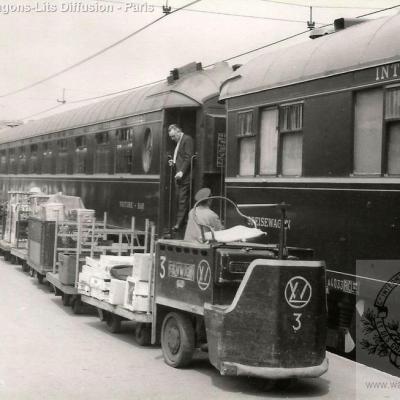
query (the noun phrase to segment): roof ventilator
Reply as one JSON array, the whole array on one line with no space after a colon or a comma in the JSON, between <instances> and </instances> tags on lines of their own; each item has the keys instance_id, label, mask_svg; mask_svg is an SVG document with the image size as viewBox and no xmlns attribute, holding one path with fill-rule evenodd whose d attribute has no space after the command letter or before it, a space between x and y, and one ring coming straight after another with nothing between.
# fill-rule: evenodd
<instances>
[{"instance_id":1,"label":"roof ventilator","mask_svg":"<svg viewBox=\"0 0 400 400\"><path fill-rule=\"evenodd\" d=\"M311 30L309 36L312 39L314 39L330 34L349 28L351 26L359 24L368 21L367 19L353 18L340 18L334 20L334 24L329 26L322 27Z\"/></svg>"},{"instance_id":2,"label":"roof ventilator","mask_svg":"<svg viewBox=\"0 0 400 400\"><path fill-rule=\"evenodd\" d=\"M167 80L168 84L172 84L175 81L179 79L183 76L203 69L202 66L201 62L193 62L178 68L174 68L174 69L170 71L170 75L167 78Z\"/></svg>"}]
</instances>

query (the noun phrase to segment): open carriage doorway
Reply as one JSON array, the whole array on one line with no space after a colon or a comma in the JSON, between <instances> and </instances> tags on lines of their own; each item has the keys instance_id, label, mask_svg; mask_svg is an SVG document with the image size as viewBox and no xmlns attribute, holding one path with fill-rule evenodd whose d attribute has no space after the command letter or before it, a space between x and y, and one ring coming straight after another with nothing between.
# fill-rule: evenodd
<instances>
[{"instance_id":1,"label":"open carriage doorway","mask_svg":"<svg viewBox=\"0 0 400 400\"><path fill-rule=\"evenodd\" d=\"M189 173L190 177L189 198L188 210L192 203L193 193L196 179L196 160L198 121L198 114L199 110L195 108L177 108L175 109L169 109L164 111L164 118L162 143L163 153L161 156L162 161L160 175L161 183L159 219L160 221L159 234L165 237L172 234L172 228L175 224L177 215L178 206L176 198L175 177L175 168L168 166L168 160L173 158L176 143L169 138L168 133L168 129L169 125L174 124L178 125L185 134L192 137L194 144L194 154L191 160ZM182 225L179 233L174 234L177 236L182 236L185 224Z\"/></svg>"}]
</instances>

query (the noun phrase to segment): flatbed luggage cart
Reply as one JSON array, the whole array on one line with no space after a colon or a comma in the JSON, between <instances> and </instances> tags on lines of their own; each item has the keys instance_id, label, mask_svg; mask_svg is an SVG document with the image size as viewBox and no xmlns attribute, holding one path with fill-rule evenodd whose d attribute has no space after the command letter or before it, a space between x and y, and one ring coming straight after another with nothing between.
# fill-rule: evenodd
<instances>
[{"instance_id":1,"label":"flatbed luggage cart","mask_svg":"<svg viewBox=\"0 0 400 400\"><path fill-rule=\"evenodd\" d=\"M10 261L14 264L19 263L23 264L26 257L27 237L26 233L27 229L28 218L31 212L29 201L31 194L27 192L10 191L8 194L8 201L3 211L3 219L2 238L0 241L0 249L4 257L5 261Z\"/></svg>"},{"instance_id":2,"label":"flatbed luggage cart","mask_svg":"<svg viewBox=\"0 0 400 400\"><path fill-rule=\"evenodd\" d=\"M135 332L135 337L138 344L142 346L146 346L151 344L151 324L153 320L152 314L154 294L154 258L149 270L148 275L149 289L146 301L146 311L137 311L126 308L121 305L116 305L104 300L102 300L86 294L81 294L81 301L96 308L101 321L105 321L109 331L113 333L119 333L121 330L121 325L123 321L131 321L136 323ZM146 219L145 230L145 238L144 245L142 249L144 253L148 252L153 255L155 254L155 226ZM150 236L148 234L150 230Z\"/></svg>"},{"instance_id":3,"label":"flatbed luggage cart","mask_svg":"<svg viewBox=\"0 0 400 400\"><path fill-rule=\"evenodd\" d=\"M78 274L80 264L86 255L93 255L93 247L95 231L104 227L107 219L105 212L103 221L96 221L94 215L77 214L77 221L55 221L55 229L52 259L51 266L45 272L46 279L49 283L56 296L61 296L63 305L66 306L71 306L74 313L79 314L83 311L80 296L75 285L76 281L76 274Z\"/></svg>"},{"instance_id":4,"label":"flatbed luggage cart","mask_svg":"<svg viewBox=\"0 0 400 400\"><path fill-rule=\"evenodd\" d=\"M107 227L107 218L105 213L103 222L97 224L94 220L89 223L78 223L76 235L69 233L60 233L57 227L57 237L71 238L76 236L77 240L77 247L57 247L58 239L55 242L54 258L52 270L46 273L46 278L54 291L56 296L61 296L62 300L64 306L72 306L73 311L76 315L82 312L82 307L81 294L77 291L79 275L81 267L85 260L85 256L93 257L102 254L110 253L116 255L131 254L135 251L143 251L148 245L148 236L147 234L149 222L147 219L145 232L135 231L135 219L132 218L130 229L114 227ZM143 244L138 240L138 235L143 235ZM110 236L111 236L118 241L109 240Z\"/></svg>"},{"instance_id":5,"label":"flatbed luggage cart","mask_svg":"<svg viewBox=\"0 0 400 400\"><path fill-rule=\"evenodd\" d=\"M0 248L6 261L10 261L14 264L21 264L24 271L28 271L27 262L28 232L29 218L33 215L38 212L40 205L50 196L34 191L25 192L15 191L10 191L8 194L8 202L3 207L3 214L2 219L3 223L2 230L2 238L0 242Z\"/></svg>"}]
</instances>

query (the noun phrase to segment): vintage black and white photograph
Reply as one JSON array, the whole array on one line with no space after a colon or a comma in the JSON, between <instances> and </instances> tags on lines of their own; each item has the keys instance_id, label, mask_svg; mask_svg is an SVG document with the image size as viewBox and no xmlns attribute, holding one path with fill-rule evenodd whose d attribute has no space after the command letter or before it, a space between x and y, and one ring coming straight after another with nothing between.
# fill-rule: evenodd
<instances>
[{"instance_id":1,"label":"vintage black and white photograph","mask_svg":"<svg viewBox=\"0 0 400 400\"><path fill-rule=\"evenodd\" d=\"M0 10L0 200L0 400L254 400L259 399L394 400L400 397L400 1L392 0L1 0Z\"/></svg>"}]
</instances>

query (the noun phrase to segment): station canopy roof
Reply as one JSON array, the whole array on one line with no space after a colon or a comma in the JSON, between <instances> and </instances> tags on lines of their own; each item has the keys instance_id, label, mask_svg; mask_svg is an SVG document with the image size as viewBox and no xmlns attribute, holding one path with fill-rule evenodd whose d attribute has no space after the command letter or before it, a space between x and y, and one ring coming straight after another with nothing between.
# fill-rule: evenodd
<instances>
[{"instance_id":1,"label":"station canopy roof","mask_svg":"<svg viewBox=\"0 0 400 400\"><path fill-rule=\"evenodd\" d=\"M229 75L232 71L227 63L217 63L212 69L200 70L184 74L171 83L163 82L143 88L99 102L91 104L28 123L11 129L5 129L0 132L0 144L22 139L76 128L101 123L169 108L188 107L199 107L209 98L218 95L220 85Z\"/></svg>"},{"instance_id":2,"label":"station canopy roof","mask_svg":"<svg viewBox=\"0 0 400 400\"><path fill-rule=\"evenodd\" d=\"M222 85L220 97L221 100L270 89L334 75L400 60L400 14L394 16L370 20L321 37L275 51L271 51L255 58L235 71Z\"/></svg>"}]
</instances>

